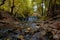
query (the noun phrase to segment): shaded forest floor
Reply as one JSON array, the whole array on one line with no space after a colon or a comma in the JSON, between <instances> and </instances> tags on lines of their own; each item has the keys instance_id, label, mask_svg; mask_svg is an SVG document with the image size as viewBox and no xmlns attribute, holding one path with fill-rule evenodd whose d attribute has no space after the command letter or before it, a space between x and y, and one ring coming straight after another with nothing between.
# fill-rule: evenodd
<instances>
[{"instance_id":1,"label":"shaded forest floor","mask_svg":"<svg viewBox=\"0 0 60 40\"><path fill-rule=\"evenodd\" d=\"M31 22L27 23L26 21L24 24L24 22L20 24L19 20L16 18L10 15L9 12L1 11L0 12L0 40L60 40L60 18L56 19L56 20L52 18L51 20L43 21L35 22ZM26 25L27 28L25 28ZM33 25L32 26L32 24L33 24ZM24 28L23 29L23 27L24 27Z\"/></svg>"}]
</instances>

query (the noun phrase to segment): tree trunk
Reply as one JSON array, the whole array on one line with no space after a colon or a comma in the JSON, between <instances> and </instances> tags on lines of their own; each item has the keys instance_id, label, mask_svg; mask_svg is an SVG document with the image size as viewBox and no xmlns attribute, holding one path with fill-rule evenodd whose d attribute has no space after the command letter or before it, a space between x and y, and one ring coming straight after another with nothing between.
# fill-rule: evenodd
<instances>
[{"instance_id":1,"label":"tree trunk","mask_svg":"<svg viewBox=\"0 0 60 40\"><path fill-rule=\"evenodd\" d=\"M14 7L15 7L14 4L14 0L13 0L13 4L11 8L11 15L13 15Z\"/></svg>"}]
</instances>

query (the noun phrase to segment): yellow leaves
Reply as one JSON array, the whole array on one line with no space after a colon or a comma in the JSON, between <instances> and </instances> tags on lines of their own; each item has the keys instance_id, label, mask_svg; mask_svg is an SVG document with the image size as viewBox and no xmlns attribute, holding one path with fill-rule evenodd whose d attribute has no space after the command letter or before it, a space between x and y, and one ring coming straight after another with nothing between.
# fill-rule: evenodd
<instances>
[{"instance_id":1,"label":"yellow leaves","mask_svg":"<svg viewBox=\"0 0 60 40\"><path fill-rule=\"evenodd\" d=\"M11 39L6 39L9 40Z\"/></svg>"},{"instance_id":2,"label":"yellow leaves","mask_svg":"<svg viewBox=\"0 0 60 40\"><path fill-rule=\"evenodd\" d=\"M25 15L26 13L24 12L30 12L28 14L32 13L33 12L32 5L31 1L33 0L14 0L14 3L15 7L13 11L13 13L16 13L22 16L23 17L25 17L24 13ZM0 8L5 10L11 12L11 6L13 6L13 0L6 0L5 4L1 6L0 7Z\"/></svg>"},{"instance_id":3,"label":"yellow leaves","mask_svg":"<svg viewBox=\"0 0 60 40\"><path fill-rule=\"evenodd\" d=\"M58 1L55 3L60 4L60 0L56 0Z\"/></svg>"},{"instance_id":4,"label":"yellow leaves","mask_svg":"<svg viewBox=\"0 0 60 40\"><path fill-rule=\"evenodd\" d=\"M41 4L42 2L42 0L36 0L37 4Z\"/></svg>"},{"instance_id":5,"label":"yellow leaves","mask_svg":"<svg viewBox=\"0 0 60 40\"><path fill-rule=\"evenodd\" d=\"M1 5L1 1L0 3Z\"/></svg>"},{"instance_id":6,"label":"yellow leaves","mask_svg":"<svg viewBox=\"0 0 60 40\"><path fill-rule=\"evenodd\" d=\"M24 40L24 36L22 35L18 36L19 39Z\"/></svg>"},{"instance_id":7,"label":"yellow leaves","mask_svg":"<svg viewBox=\"0 0 60 40\"><path fill-rule=\"evenodd\" d=\"M5 4L1 6L0 5L0 9L5 9L3 10L9 11L8 3L9 2L5 1Z\"/></svg>"},{"instance_id":8,"label":"yellow leaves","mask_svg":"<svg viewBox=\"0 0 60 40\"><path fill-rule=\"evenodd\" d=\"M14 0L14 2L15 6L19 6L21 2L21 0Z\"/></svg>"}]
</instances>

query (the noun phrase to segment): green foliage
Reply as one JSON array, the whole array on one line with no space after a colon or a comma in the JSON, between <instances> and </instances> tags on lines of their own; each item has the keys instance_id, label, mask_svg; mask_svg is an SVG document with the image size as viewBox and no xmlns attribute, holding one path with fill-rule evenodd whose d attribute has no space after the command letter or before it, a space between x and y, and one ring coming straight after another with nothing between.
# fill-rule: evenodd
<instances>
[{"instance_id":1,"label":"green foliage","mask_svg":"<svg viewBox=\"0 0 60 40\"><path fill-rule=\"evenodd\" d=\"M36 12L40 14L40 18L45 19L47 18L47 11L49 7L49 3L50 3L50 5L52 5L51 3L54 3L54 0L14 0L14 5L15 6L13 12L14 16L15 14L18 14L18 15L16 15L16 17L28 17L28 16L31 16L33 12L34 13L34 10L33 7L34 7L34 5L37 5L37 11ZM13 6L13 0L6 0L4 5L0 6L0 9L4 9L4 10L11 12L11 6ZM43 1L45 5L45 9L42 8L41 4L42 4ZM60 0L56 0L56 2L57 4L60 4ZM36 4L33 3L36 2ZM44 15L42 16L42 14ZM50 1L52 1L50 2ZM0 2L0 3L2 3ZM1 1L1 0L0 0ZM19 16L18 16L19 15Z\"/></svg>"},{"instance_id":2,"label":"green foliage","mask_svg":"<svg viewBox=\"0 0 60 40\"><path fill-rule=\"evenodd\" d=\"M14 0L14 3L15 7L13 11L14 15L15 13L21 15L19 16L25 17L25 15L31 15L29 14L33 13L32 4L31 5L31 0ZM6 0L5 4L1 6L0 5L0 9L3 9L7 11L11 12L11 6L13 6L13 1L11 0Z\"/></svg>"},{"instance_id":3,"label":"green foliage","mask_svg":"<svg viewBox=\"0 0 60 40\"><path fill-rule=\"evenodd\" d=\"M58 5L59 3L60 5L60 0L56 0Z\"/></svg>"}]
</instances>

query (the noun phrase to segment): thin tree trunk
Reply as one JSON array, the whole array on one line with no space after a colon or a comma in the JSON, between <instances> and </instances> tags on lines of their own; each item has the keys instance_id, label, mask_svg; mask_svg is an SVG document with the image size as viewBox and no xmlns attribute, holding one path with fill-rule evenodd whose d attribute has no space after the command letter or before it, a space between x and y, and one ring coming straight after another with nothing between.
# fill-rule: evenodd
<instances>
[{"instance_id":1,"label":"thin tree trunk","mask_svg":"<svg viewBox=\"0 0 60 40\"><path fill-rule=\"evenodd\" d=\"M14 7L15 7L14 4L14 0L13 0L13 4L11 8L11 15L13 15Z\"/></svg>"},{"instance_id":2,"label":"thin tree trunk","mask_svg":"<svg viewBox=\"0 0 60 40\"><path fill-rule=\"evenodd\" d=\"M43 9L43 0L42 1L42 16L44 16Z\"/></svg>"}]
</instances>

